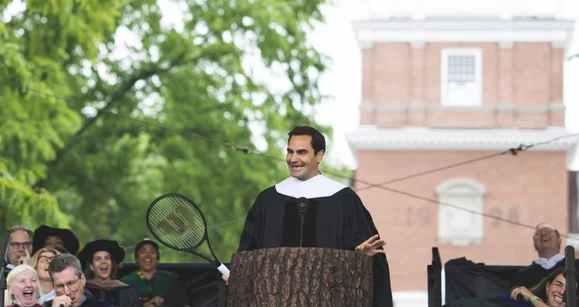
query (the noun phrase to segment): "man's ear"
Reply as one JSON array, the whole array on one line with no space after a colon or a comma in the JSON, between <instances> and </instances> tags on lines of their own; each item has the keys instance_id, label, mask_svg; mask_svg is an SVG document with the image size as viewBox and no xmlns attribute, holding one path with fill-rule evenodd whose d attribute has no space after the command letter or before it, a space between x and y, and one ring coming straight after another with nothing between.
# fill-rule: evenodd
<instances>
[{"instance_id":1,"label":"man's ear","mask_svg":"<svg viewBox=\"0 0 579 307\"><path fill-rule=\"evenodd\" d=\"M325 151L324 150L320 150L316 155L316 159L318 164L320 164L322 161L325 154Z\"/></svg>"}]
</instances>

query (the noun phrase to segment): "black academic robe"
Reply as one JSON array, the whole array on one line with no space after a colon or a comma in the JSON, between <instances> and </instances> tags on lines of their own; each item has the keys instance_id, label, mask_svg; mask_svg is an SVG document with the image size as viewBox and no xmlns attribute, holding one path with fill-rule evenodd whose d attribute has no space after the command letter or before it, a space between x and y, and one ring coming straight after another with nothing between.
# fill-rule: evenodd
<instances>
[{"instance_id":1,"label":"black academic robe","mask_svg":"<svg viewBox=\"0 0 579 307\"><path fill-rule=\"evenodd\" d=\"M93 286L87 284L86 289L91 292L95 300L103 301L114 307L140 307L141 303L138 296L133 288L129 286L116 288L112 289L104 289Z\"/></svg>"},{"instance_id":2,"label":"black academic robe","mask_svg":"<svg viewBox=\"0 0 579 307\"><path fill-rule=\"evenodd\" d=\"M299 246L299 220L296 201L300 196L318 196L309 198L309 206L304 226L303 247L315 247L351 250L372 236L378 233L371 216L356 193L348 187L330 182L331 188L326 189L329 178L319 178L322 186L318 187L317 183L303 191L292 193L293 186L283 186L283 182L261 192L247 215L246 222L240 240L238 251L256 250L261 248L292 247ZM388 263L385 254L379 254L373 257L374 263L374 306L387 307L393 306Z\"/></svg>"},{"instance_id":3,"label":"black academic robe","mask_svg":"<svg viewBox=\"0 0 579 307\"><path fill-rule=\"evenodd\" d=\"M554 267L549 269L545 269L539 265L534 262L530 265L524 268L517 272L513 278L513 287L522 286L529 288L533 287L540 283L544 278L557 269L565 266L565 258L556 263ZM575 267L579 269L579 260L575 260Z\"/></svg>"},{"instance_id":4,"label":"black academic robe","mask_svg":"<svg viewBox=\"0 0 579 307\"><path fill-rule=\"evenodd\" d=\"M96 300L94 299L88 298L78 307L114 307L109 304L105 302ZM49 301L51 302L45 302L45 307L53 307L53 301Z\"/></svg>"}]
</instances>

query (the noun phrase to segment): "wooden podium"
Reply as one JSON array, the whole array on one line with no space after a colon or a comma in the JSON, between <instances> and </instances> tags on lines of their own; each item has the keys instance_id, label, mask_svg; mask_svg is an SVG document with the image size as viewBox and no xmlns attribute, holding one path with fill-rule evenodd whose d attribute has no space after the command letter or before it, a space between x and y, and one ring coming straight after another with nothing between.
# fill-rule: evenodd
<instances>
[{"instance_id":1,"label":"wooden podium","mask_svg":"<svg viewBox=\"0 0 579 307\"><path fill-rule=\"evenodd\" d=\"M330 307L348 307L373 306L373 263L371 257L359 252L322 248L294 248L282 247L240 252L233 255L230 264L231 273L228 286L227 303L228 307Z\"/></svg>"}]
</instances>

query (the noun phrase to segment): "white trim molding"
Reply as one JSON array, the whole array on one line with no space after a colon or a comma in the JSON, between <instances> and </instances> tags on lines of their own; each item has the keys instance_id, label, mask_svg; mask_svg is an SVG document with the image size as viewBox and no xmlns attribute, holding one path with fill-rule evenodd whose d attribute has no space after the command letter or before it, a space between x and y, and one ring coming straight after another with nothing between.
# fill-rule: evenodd
<instances>
[{"instance_id":1,"label":"white trim molding","mask_svg":"<svg viewBox=\"0 0 579 307\"><path fill-rule=\"evenodd\" d=\"M495 150L499 151L517 147L521 145L529 145L573 134L562 128L556 127L544 129L447 129L425 128L402 128L398 129L380 128L373 126L360 126L359 129L346 135L349 144L354 153L358 150ZM579 136L575 136L564 138L532 148L533 151L571 151L579 142Z\"/></svg>"},{"instance_id":2,"label":"white trim molding","mask_svg":"<svg viewBox=\"0 0 579 307\"><path fill-rule=\"evenodd\" d=\"M363 100L359 106L359 110L364 111L407 112L405 111L419 110L429 112L442 112L440 111L457 112L473 111L480 112L495 112L510 111L523 114L530 113L540 113L558 111L563 112L567 110L564 103L560 101L554 101L548 102L538 105L527 105L513 104L510 102L500 102L494 105L480 105L475 108L468 106L448 106L436 104L426 104L421 101L412 101L409 103L392 103L384 104L376 103L370 100Z\"/></svg>"},{"instance_id":3,"label":"white trim molding","mask_svg":"<svg viewBox=\"0 0 579 307\"><path fill-rule=\"evenodd\" d=\"M368 42L390 42L409 43L418 41L431 42L495 42L507 46L519 42L551 42L555 48L567 48L573 35L574 21L570 20L544 19L516 19L506 20L498 18L427 18L418 20L409 18L354 21L353 26L360 44L367 45Z\"/></svg>"},{"instance_id":4,"label":"white trim molding","mask_svg":"<svg viewBox=\"0 0 579 307\"><path fill-rule=\"evenodd\" d=\"M486 187L472 178L451 178L439 184L435 189L439 199L438 212L438 240L439 244L450 244L456 246L481 245L484 239L483 218L481 214L475 214L471 212L484 212L483 207L484 197L486 193ZM457 210L456 206L467 210ZM453 204L453 207L448 206L445 204Z\"/></svg>"}]
</instances>

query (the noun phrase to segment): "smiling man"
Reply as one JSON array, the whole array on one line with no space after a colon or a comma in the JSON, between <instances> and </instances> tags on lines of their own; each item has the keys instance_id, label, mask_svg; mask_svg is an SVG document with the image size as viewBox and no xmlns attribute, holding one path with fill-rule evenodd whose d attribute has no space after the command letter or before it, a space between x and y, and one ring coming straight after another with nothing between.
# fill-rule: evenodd
<instances>
[{"instance_id":1,"label":"smiling man","mask_svg":"<svg viewBox=\"0 0 579 307\"><path fill-rule=\"evenodd\" d=\"M240 240L238 251L243 251L267 248L300 246L299 221L297 210L297 201L304 196L309 202L302 244L303 247L318 247L360 251L374 257L374 306L393 307L388 263L383 249L384 241L379 239L378 233L371 216L356 193L352 189L341 183L322 175L319 171L319 166L323 159L326 151L326 144L324 136L314 128L309 126L297 126L288 133L286 163L291 177L261 192L247 215L246 222Z\"/></svg>"},{"instance_id":2,"label":"smiling man","mask_svg":"<svg viewBox=\"0 0 579 307\"><path fill-rule=\"evenodd\" d=\"M109 307L107 303L85 297L85 288L86 278L82 271L80 261L74 255L68 254L58 254L51 260L48 268L50 276L54 286L56 296L48 307L54 306L59 307Z\"/></svg>"},{"instance_id":3,"label":"smiling man","mask_svg":"<svg viewBox=\"0 0 579 307\"><path fill-rule=\"evenodd\" d=\"M561 246L562 242L558 230L552 225L545 223L541 223L537 225L533 234L533 245L538 257L532 264L519 271L514 277L513 286L523 286L530 288L538 283L556 269L565 265L565 258L563 254L561 254ZM576 261L576 266L579 265L579 261Z\"/></svg>"}]
</instances>

